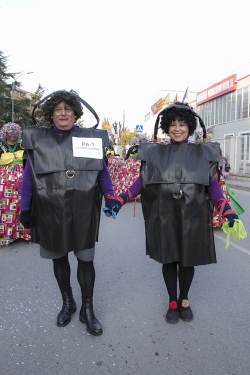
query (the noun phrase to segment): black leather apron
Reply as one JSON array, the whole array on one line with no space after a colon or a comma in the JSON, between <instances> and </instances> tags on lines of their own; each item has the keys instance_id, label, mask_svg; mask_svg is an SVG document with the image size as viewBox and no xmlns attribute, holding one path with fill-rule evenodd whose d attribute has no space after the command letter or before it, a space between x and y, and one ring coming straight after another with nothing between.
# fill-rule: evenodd
<instances>
[{"instance_id":1,"label":"black leather apron","mask_svg":"<svg viewBox=\"0 0 250 375\"><path fill-rule=\"evenodd\" d=\"M23 145L27 150L28 157L30 161L34 179L34 189L32 203L32 211L35 217L35 226L31 232L32 242L40 244L44 248L51 251L66 254L71 251L76 251L93 248L97 239L99 226L102 196L97 180L98 174L103 167L103 159L97 159L73 156L72 137L101 138L103 147L107 147L109 143L107 131L80 128L76 131L61 133L54 132L51 128L41 128L29 127L23 130L22 139Z\"/></svg>"},{"instance_id":2,"label":"black leather apron","mask_svg":"<svg viewBox=\"0 0 250 375\"><path fill-rule=\"evenodd\" d=\"M143 186L141 195L146 234L146 254L160 263L180 262L181 266L190 266L203 265L216 262L213 227L209 224L212 218L212 206L207 191L208 186L210 185L217 170L220 157L220 149L219 144L212 143L190 144L171 144L167 145L154 143L140 143L138 151L138 159L142 160L142 171Z\"/></svg>"}]
</instances>

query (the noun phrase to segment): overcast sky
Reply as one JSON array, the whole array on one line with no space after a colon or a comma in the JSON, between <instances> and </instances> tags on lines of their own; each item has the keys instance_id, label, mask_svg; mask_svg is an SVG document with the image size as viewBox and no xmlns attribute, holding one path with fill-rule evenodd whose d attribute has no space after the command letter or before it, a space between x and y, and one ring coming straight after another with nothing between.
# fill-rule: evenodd
<instances>
[{"instance_id":1,"label":"overcast sky","mask_svg":"<svg viewBox=\"0 0 250 375\"><path fill-rule=\"evenodd\" d=\"M250 73L250 57L248 44L249 28L248 0L208 0L180 0L176 1L160 0L0 0L0 49L8 59L8 72L24 72L33 71L33 74L20 77L23 89L31 92L35 91L39 83L45 88L45 96L58 89L73 89L92 106L101 118L106 117L110 122L123 121L123 113L125 110L125 125L132 129L143 122L144 117L160 90L185 90L189 83L189 91L200 91L234 73L238 73L239 77ZM96 121L84 110L85 126L92 126Z\"/></svg>"}]
</instances>

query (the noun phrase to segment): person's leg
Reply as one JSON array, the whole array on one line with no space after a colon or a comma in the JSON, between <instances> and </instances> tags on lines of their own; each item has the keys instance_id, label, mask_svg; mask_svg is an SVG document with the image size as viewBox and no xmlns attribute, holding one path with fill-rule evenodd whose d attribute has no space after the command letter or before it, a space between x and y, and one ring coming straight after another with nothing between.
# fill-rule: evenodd
<instances>
[{"instance_id":1,"label":"person's leg","mask_svg":"<svg viewBox=\"0 0 250 375\"><path fill-rule=\"evenodd\" d=\"M81 289L82 297L83 298L93 298L93 294L95 279L95 270L93 261L84 261L77 258L78 262L77 274L77 278Z\"/></svg>"},{"instance_id":2,"label":"person's leg","mask_svg":"<svg viewBox=\"0 0 250 375\"><path fill-rule=\"evenodd\" d=\"M185 321L190 322L193 318L193 314L189 304L188 298L188 294L194 275L194 267L187 267L179 266L179 282L180 294L179 298L180 310L180 318Z\"/></svg>"},{"instance_id":3,"label":"person's leg","mask_svg":"<svg viewBox=\"0 0 250 375\"><path fill-rule=\"evenodd\" d=\"M70 279L71 271L69 262L68 257L68 255L66 255L60 258L54 259L53 260L53 264L54 274L58 284L61 293L68 292L70 289Z\"/></svg>"},{"instance_id":4,"label":"person's leg","mask_svg":"<svg viewBox=\"0 0 250 375\"><path fill-rule=\"evenodd\" d=\"M62 327L66 326L71 320L71 316L76 310L76 304L73 297L71 288L70 283L70 273L71 275L70 265L68 259L68 255L53 260L54 274L61 292L63 301L63 305L61 310L58 315L57 320L57 326Z\"/></svg>"},{"instance_id":5,"label":"person's leg","mask_svg":"<svg viewBox=\"0 0 250 375\"><path fill-rule=\"evenodd\" d=\"M77 274L77 278L81 289L82 297L82 306L80 312L79 319L82 323L86 324L88 332L92 334L97 336L103 334L102 328L100 322L96 318L93 309L93 295L95 279L95 271L94 264L93 260L89 261L85 261L81 259L77 258L78 262Z\"/></svg>"},{"instance_id":6,"label":"person's leg","mask_svg":"<svg viewBox=\"0 0 250 375\"><path fill-rule=\"evenodd\" d=\"M167 289L169 296L169 308L166 315L166 321L169 323L177 323L179 320L179 312L177 300L177 263L175 262L171 263L163 264L162 269L163 276Z\"/></svg>"}]
</instances>

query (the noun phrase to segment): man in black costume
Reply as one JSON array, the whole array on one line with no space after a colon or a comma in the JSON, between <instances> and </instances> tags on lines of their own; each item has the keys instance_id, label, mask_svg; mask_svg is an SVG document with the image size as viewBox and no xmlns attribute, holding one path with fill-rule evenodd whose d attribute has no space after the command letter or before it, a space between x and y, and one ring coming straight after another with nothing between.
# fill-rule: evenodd
<instances>
[{"instance_id":1,"label":"man in black costume","mask_svg":"<svg viewBox=\"0 0 250 375\"><path fill-rule=\"evenodd\" d=\"M102 334L102 326L95 316L93 309L93 295L95 279L94 257L95 251L95 245L98 235L102 196L108 194L113 195L113 189L111 181L104 159L104 148L109 145L108 135L106 131L96 129L100 120L94 110L74 92L61 90L49 95L36 105L33 111L33 120L35 124L34 111L39 105L45 101L42 107L44 118L50 123L50 127L38 127L34 126L23 129L23 144L27 151L28 158L24 175L21 196L21 222L25 228L31 228L31 234L32 242L40 244L40 257L53 260L54 274L61 292L63 301L63 306L57 317L57 326L64 327L71 321L71 316L76 310L76 305L72 292L70 281L71 270L67 254L73 250L78 262L77 278L80 285L82 296L82 305L79 317L80 321L86 324L88 332L96 336ZM81 103L85 105L97 119L97 125L92 128L79 128L75 123L83 114ZM106 200L106 204L108 207L110 201Z\"/></svg>"}]
</instances>

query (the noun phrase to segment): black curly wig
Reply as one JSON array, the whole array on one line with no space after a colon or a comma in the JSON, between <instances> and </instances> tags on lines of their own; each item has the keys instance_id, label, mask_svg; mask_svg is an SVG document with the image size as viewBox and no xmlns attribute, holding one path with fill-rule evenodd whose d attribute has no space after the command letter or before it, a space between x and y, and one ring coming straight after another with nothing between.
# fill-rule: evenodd
<instances>
[{"instance_id":1,"label":"black curly wig","mask_svg":"<svg viewBox=\"0 0 250 375\"><path fill-rule=\"evenodd\" d=\"M192 108L189 104L180 102L173 103L179 107L177 107L170 105L168 110L168 107L163 110L161 116L161 120L160 127L164 133L168 134L170 125L171 125L173 121L177 120L179 121L183 121L188 125L189 131L189 136L193 134L194 134L195 131L197 126L197 121L196 117L193 113ZM185 107L183 109L178 106L184 106L182 107Z\"/></svg>"},{"instance_id":2,"label":"black curly wig","mask_svg":"<svg viewBox=\"0 0 250 375\"><path fill-rule=\"evenodd\" d=\"M53 121L52 116L55 108L60 102L64 102L71 107L74 112L76 120L78 120L83 114L83 110L80 101L78 101L76 97L72 95L68 91L60 90L62 91L57 91L51 94L51 95L42 106L42 110L45 118L48 122L53 123Z\"/></svg>"}]
</instances>

